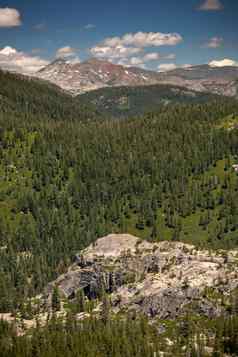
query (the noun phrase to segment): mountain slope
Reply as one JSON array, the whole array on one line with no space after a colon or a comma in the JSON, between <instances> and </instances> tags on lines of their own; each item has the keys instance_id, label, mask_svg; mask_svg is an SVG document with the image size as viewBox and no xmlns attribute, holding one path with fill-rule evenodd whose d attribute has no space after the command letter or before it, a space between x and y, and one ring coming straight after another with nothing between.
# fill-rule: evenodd
<instances>
[{"instance_id":1,"label":"mountain slope","mask_svg":"<svg viewBox=\"0 0 238 357\"><path fill-rule=\"evenodd\" d=\"M128 346L140 347L135 354L131 349L131 356L153 356L155 351L166 351L169 357L180 348L178 356L184 356L184 345L187 349L203 335L206 347L212 348L236 339L233 333L238 310L237 285L237 262L233 252L237 250L238 214L238 177L232 165L237 164L238 134L237 136L238 101L222 97L204 104L173 105L165 106L165 110L147 114L141 117L122 120L95 120L84 123L70 118L84 118L86 114L78 100L47 84L6 74L2 79L0 114L0 304L0 357L19 356L43 356L64 355L96 356L100 345L100 357L115 355L115 345L118 350L117 356L128 356ZM144 239L131 238L124 246L119 239L116 245L106 236L109 232L120 233L126 232ZM148 349L141 355L141 336L145 336ZM161 331L165 333L161 347L154 348ZM105 335L110 342L112 334L117 337L112 346L105 341ZM224 327L223 319L230 320L223 330L216 328L216 323ZM176 341L175 337L187 336L187 340ZM25 326L37 328L26 333ZM6 325L5 318L13 323L13 327ZM62 313L62 320L56 321L56 316ZM101 343L94 343L96 333ZM45 299L38 296L43 290ZM151 321L145 325L147 315ZM38 328L45 321L46 327ZM107 304L110 298L112 306ZM173 326L173 331L166 326ZM61 304L65 305L61 312Z\"/></svg>"},{"instance_id":2,"label":"mountain slope","mask_svg":"<svg viewBox=\"0 0 238 357\"><path fill-rule=\"evenodd\" d=\"M25 113L25 115L43 118L62 119L66 120L75 119L83 119L95 117L96 113L87 105L79 105L78 101L58 87L48 82L24 76L3 71L0 71L0 104L1 108L5 113L8 112L15 113L16 115Z\"/></svg>"},{"instance_id":3,"label":"mountain slope","mask_svg":"<svg viewBox=\"0 0 238 357\"><path fill-rule=\"evenodd\" d=\"M82 63L70 63L63 59L58 59L39 71L36 76L54 83L66 90L75 95L104 87L125 86L137 86L159 84L159 83L176 85L202 92L208 92L236 97L238 92L237 89L238 71L238 67L212 67L208 65L195 66L184 69L178 69L163 73L154 72L134 67L127 67L113 64L109 62L96 59L91 59Z\"/></svg>"},{"instance_id":4,"label":"mountain slope","mask_svg":"<svg viewBox=\"0 0 238 357\"><path fill-rule=\"evenodd\" d=\"M177 69L164 73L160 74L160 80L166 82L166 83L182 85L190 89L203 92L207 92L234 97L238 97L238 67L226 66L228 67L212 67L208 65L202 65L198 66L195 66L184 69Z\"/></svg>"},{"instance_id":5,"label":"mountain slope","mask_svg":"<svg viewBox=\"0 0 238 357\"><path fill-rule=\"evenodd\" d=\"M173 85L157 84L158 85L139 86L133 87L123 86L125 87L103 88L82 94L77 97L80 103L87 105L94 106L96 110L107 115L111 115L115 117L120 117L138 115L142 115L146 112L158 110L162 108L166 108L167 105L183 103L184 104L191 103L189 104L204 103L217 100L218 96L213 94L196 92L196 91Z\"/></svg>"},{"instance_id":6,"label":"mountain slope","mask_svg":"<svg viewBox=\"0 0 238 357\"><path fill-rule=\"evenodd\" d=\"M147 71L135 68L129 68L113 64L109 62L95 59L91 59L82 63L70 63L62 59L58 59L38 72L37 77L47 80L56 84L62 88L74 94L78 94L103 87L112 86L130 86L150 84L155 84L157 81L154 72Z\"/></svg>"},{"instance_id":7,"label":"mountain slope","mask_svg":"<svg viewBox=\"0 0 238 357\"><path fill-rule=\"evenodd\" d=\"M6 312L23 308L25 297L38 294L46 284L65 270L73 254L108 232L127 232L152 241L167 240L180 240L193 244L219 248L232 248L237 246L237 177L232 165L237 163L237 130L224 130L222 119L231 113L236 119L238 111L237 102L219 97L219 101L200 105L167 106L165 111L146 115L139 119L134 118L123 120L96 120L82 124L80 120L55 122L50 116L39 115L36 120L31 112L16 112L11 115L5 112L5 107L0 107L0 139L1 149L0 172L0 256L1 263L0 276L0 312Z\"/></svg>"}]
</instances>

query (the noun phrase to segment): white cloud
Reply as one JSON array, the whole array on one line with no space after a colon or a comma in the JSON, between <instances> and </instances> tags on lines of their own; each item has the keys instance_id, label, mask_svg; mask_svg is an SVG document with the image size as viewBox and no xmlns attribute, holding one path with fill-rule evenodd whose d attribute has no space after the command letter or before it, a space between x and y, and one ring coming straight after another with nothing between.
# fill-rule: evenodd
<instances>
[{"instance_id":1,"label":"white cloud","mask_svg":"<svg viewBox=\"0 0 238 357\"><path fill-rule=\"evenodd\" d=\"M84 26L85 31L86 30L90 30L96 28L96 25L92 24L88 24Z\"/></svg>"},{"instance_id":2,"label":"white cloud","mask_svg":"<svg viewBox=\"0 0 238 357\"><path fill-rule=\"evenodd\" d=\"M145 65L144 64L144 62L143 57L133 57L128 60L128 65L133 66Z\"/></svg>"},{"instance_id":3,"label":"white cloud","mask_svg":"<svg viewBox=\"0 0 238 357\"><path fill-rule=\"evenodd\" d=\"M162 63L164 64L160 64L158 67L159 72L165 72L176 69L177 67L177 65L173 63Z\"/></svg>"},{"instance_id":4,"label":"white cloud","mask_svg":"<svg viewBox=\"0 0 238 357\"><path fill-rule=\"evenodd\" d=\"M157 52L151 52L153 53L148 53L144 55L143 60L146 62L151 61L166 60L164 59L168 60L171 60L176 58L176 55L174 54L163 55Z\"/></svg>"},{"instance_id":5,"label":"white cloud","mask_svg":"<svg viewBox=\"0 0 238 357\"><path fill-rule=\"evenodd\" d=\"M189 70L192 66L191 64L187 64L177 65L174 63L163 63L158 66L158 71L161 72L165 72L177 69L185 69Z\"/></svg>"},{"instance_id":6,"label":"white cloud","mask_svg":"<svg viewBox=\"0 0 238 357\"><path fill-rule=\"evenodd\" d=\"M212 48L217 48L221 47L221 46L223 43L223 38L221 37L215 37L211 38L207 44L206 43L205 47Z\"/></svg>"},{"instance_id":7,"label":"white cloud","mask_svg":"<svg viewBox=\"0 0 238 357\"><path fill-rule=\"evenodd\" d=\"M49 62L36 56L31 56L22 52L20 52L13 48L9 46L6 46L6 47L0 50L0 68L11 71L13 71L25 74L29 74L34 73L41 69L42 67L46 66Z\"/></svg>"},{"instance_id":8,"label":"white cloud","mask_svg":"<svg viewBox=\"0 0 238 357\"><path fill-rule=\"evenodd\" d=\"M56 57L63 57L63 58L67 57L71 57L75 55L77 51L76 49L71 47L72 46L67 46L63 47L57 50L56 55Z\"/></svg>"},{"instance_id":9,"label":"white cloud","mask_svg":"<svg viewBox=\"0 0 238 357\"><path fill-rule=\"evenodd\" d=\"M145 55L138 57L133 57L130 59L129 60L130 64L134 65L139 64L155 61L157 61L163 58L160 54L155 52L150 52L152 53L146 53Z\"/></svg>"},{"instance_id":10,"label":"white cloud","mask_svg":"<svg viewBox=\"0 0 238 357\"><path fill-rule=\"evenodd\" d=\"M114 47L119 45L130 46L134 46L142 48L147 47L171 46L176 45L184 40L181 35L177 33L170 33L166 34L158 32L148 32L150 33L142 32L135 33L128 33L121 37L116 37L106 38L101 44L105 46Z\"/></svg>"},{"instance_id":11,"label":"white cloud","mask_svg":"<svg viewBox=\"0 0 238 357\"><path fill-rule=\"evenodd\" d=\"M119 45L114 47L104 46L106 47L95 46L92 50L91 48L91 53L96 57L104 59L112 63L129 67L135 66L134 67L146 68L146 63L150 62L168 59L168 60L175 59L176 56L174 54L162 55L157 52L150 52L144 53L144 49L136 47L130 47Z\"/></svg>"},{"instance_id":12,"label":"white cloud","mask_svg":"<svg viewBox=\"0 0 238 357\"><path fill-rule=\"evenodd\" d=\"M159 53L155 52L150 52L152 53L148 53L144 55L143 60L146 62L151 61L155 61L160 60L161 56Z\"/></svg>"},{"instance_id":13,"label":"white cloud","mask_svg":"<svg viewBox=\"0 0 238 357\"><path fill-rule=\"evenodd\" d=\"M146 63L148 62L157 61L161 59L161 55L160 54L155 52L150 52L152 53L147 53L143 55L139 56L127 57L120 58L120 59L116 61L115 60L116 64L118 64L130 67L133 66L142 67L144 68Z\"/></svg>"},{"instance_id":14,"label":"white cloud","mask_svg":"<svg viewBox=\"0 0 238 357\"><path fill-rule=\"evenodd\" d=\"M21 16L18 10L11 8L0 8L0 27L13 27L20 26L21 24Z\"/></svg>"},{"instance_id":15,"label":"white cloud","mask_svg":"<svg viewBox=\"0 0 238 357\"><path fill-rule=\"evenodd\" d=\"M128 64L128 60L130 59L120 59L116 61L112 60L113 59L108 59L108 61L115 64L124 66L129 67L131 66L129 65Z\"/></svg>"},{"instance_id":16,"label":"white cloud","mask_svg":"<svg viewBox=\"0 0 238 357\"><path fill-rule=\"evenodd\" d=\"M168 55L162 58L164 58L170 60L177 58L176 57L176 55L174 54L170 54Z\"/></svg>"},{"instance_id":17,"label":"white cloud","mask_svg":"<svg viewBox=\"0 0 238 357\"><path fill-rule=\"evenodd\" d=\"M77 56L75 56L71 58L66 62L72 64L77 64L81 62L80 58Z\"/></svg>"},{"instance_id":18,"label":"white cloud","mask_svg":"<svg viewBox=\"0 0 238 357\"><path fill-rule=\"evenodd\" d=\"M222 10L223 8L223 6L220 0L205 0L205 1L199 8L199 10L208 11L215 11Z\"/></svg>"},{"instance_id":19,"label":"white cloud","mask_svg":"<svg viewBox=\"0 0 238 357\"><path fill-rule=\"evenodd\" d=\"M4 47L4 48L0 50L0 54L2 55L9 56L17 54L17 50L9 46L8 46Z\"/></svg>"},{"instance_id":20,"label":"white cloud","mask_svg":"<svg viewBox=\"0 0 238 357\"><path fill-rule=\"evenodd\" d=\"M209 63L210 66L213 67L217 67L234 66L238 66L238 62L230 59L224 58L226 59L220 60L214 60Z\"/></svg>"},{"instance_id":21,"label":"white cloud","mask_svg":"<svg viewBox=\"0 0 238 357\"><path fill-rule=\"evenodd\" d=\"M175 33L171 33L165 34L158 32L148 32L150 33L142 32L138 32L133 34L129 33L121 37L111 37L107 38L103 41L90 49L91 54L95 57L100 58L106 59L112 62L129 66L144 66L146 62L157 61L161 59L174 59L176 55L172 54L162 57L159 53L155 52L145 53L145 48L150 47L171 46L175 45L179 43L183 40L181 35Z\"/></svg>"},{"instance_id":22,"label":"white cloud","mask_svg":"<svg viewBox=\"0 0 238 357\"><path fill-rule=\"evenodd\" d=\"M42 31L46 30L47 27L45 23L38 23L40 24L36 24L34 27L34 29L38 31Z\"/></svg>"},{"instance_id":23,"label":"white cloud","mask_svg":"<svg viewBox=\"0 0 238 357\"><path fill-rule=\"evenodd\" d=\"M184 64L180 66L180 68L187 69L191 68L192 67L194 66L190 64Z\"/></svg>"},{"instance_id":24,"label":"white cloud","mask_svg":"<svg viewBox=\"0 0 238 357\"><path fill-rule=\"evenodd\" d=\"M100 46L96 46L91 49L91 54L96 57L113 59L129 57L139 53L142 51L140 48L132 47L128 47L121 45L115 45L114 47L106 46L98 45Z\"/></svg>"},{"instance_id":25,"label":"white cloud","mask_svg":"<svg viewBox=\"0 0 238 357\"><path fill-rule=\"evenodd\" d=\"M141 57L137 56L139 57L123 58L116 61L112 60L109 61L112 62L118 65L121 65L127 67L139 67L144 69L146 68L146 64L143 61L143 57Z\"/></svg>"}]
</instances>

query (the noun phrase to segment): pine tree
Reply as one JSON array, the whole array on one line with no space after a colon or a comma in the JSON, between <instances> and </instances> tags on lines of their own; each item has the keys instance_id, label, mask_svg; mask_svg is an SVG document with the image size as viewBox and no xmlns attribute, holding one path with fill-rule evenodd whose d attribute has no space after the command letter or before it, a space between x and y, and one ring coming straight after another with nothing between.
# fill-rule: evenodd
<instances>
[{"instance_id":1,"label":"pine tree","mask_svg":"<svg viewBox=\"0 0 238 357\"><path fill-rule=\"evenodd\" d=\"M76 303L75 301L76 311L78 313L80 313L85 311L85 297L84 293L82 289L78 289L80 290L76 293Z\"/></svg>"},{"instance_id":2,"label":"pine tree","mask_svg":"<svg viewBox=\"0 0 238 357\"><path fill-rule=\"evenodd\" d=\"M60 296L58 287L56 286L54 286L52 294L52 310L55 311L59 311L61 306Z\"/></svg>"},{"instance_id":3,"label":"pine tree","mask_svg":"<svg viewBox=\"0 0 238 357\"><path fill-rule=\"evenodd\" d=\"M108 322L110 314L110 302L108 297L106 293L104 293L102 300L101 317L102 320L105 325Z\"/></svg>"}]
</instances>

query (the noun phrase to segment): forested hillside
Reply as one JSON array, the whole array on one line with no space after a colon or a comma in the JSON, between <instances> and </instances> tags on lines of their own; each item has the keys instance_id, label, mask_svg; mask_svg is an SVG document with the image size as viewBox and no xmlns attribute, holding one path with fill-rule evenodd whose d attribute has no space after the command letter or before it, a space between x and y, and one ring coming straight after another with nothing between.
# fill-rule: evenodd
<instances>
[{"instance_id":1,"label":"forested hillside","mask_svg":"<svg viewBox=\"0 0 238 357\"><path fill-rule=\"evenodd\" d=\"M237 153L237 129L229 130L223 129L220 122L231 113L237 114L237 103L229 100L220 100L210 104L167 107L163 112L145 115L142 119L134 118L121 121L85 121L54 120L49 112L47 120L41 120L31 112L5 113L5 105L1 110L1 155L0 208L1 270L0 274L1 290L0 304L1 310L7 311L11 308L17 308L25 297L40 292L43 287L67 266L73 254L98 237L110 232L131 232L150 240L179 239L198 244L208 245L212 247L233 247L237 245L237 177L231 166Z\"/></svg>"},{"instance_id":2,"label":"forested hillside","mask_svg":"<svg viewBox=\"0 0 238 357\"><path fill-rule=\"evenodd\" d=\"M49 118L57 120L59 119L70 120L83 120L92 119L96 114L98 118L100 113L92 111L92 106L84 105L83 104L79 105L78 101L73 99L70 95L64 92L58 87L47 82L6 72L0 70L0 102L1 112L12 112L16 116L25 116L25 118L31 119L32 114L40 120Z\"/></svg>"},{"instance_id":3,"label":"forested hillside","mask_svg":"<svg viewBox=\"0 0 238 357\"><path fill-rule=\"evenodd\" d=\"M209 93L201 93L181 87L173 85L160 84L156 85L131 87L119 87L103 88L80 95L77 97L81 104L94 106L101 113L108 115L119 117L123 117L135 115L141 115L146 112L158 110L172 104L205 103L219 98L217 95Z\"/></svg>"},{"instance_id":4,"label":"forested hillside","mask_svg":"<svg viewBox=\"0 0 238 357\"><path fill-rule=\"evenodd\" d=\"M213 320L204 320L187 315L184 320L177 321L177 324L168 322L165 326L168 332L164 333L158 329L156 324L149 324L145 318L138 316L136 322L132 317L122 320L107 320L103 321L92 318L88 320L78 322L73 316L69 314L64 324L55 318L49 321L46 328L38 328L33 330L29 339L29 335L17 337L14 329L10 328L6 323L0 322L0 349L2 357L62 357L69 356L90 357L121 356L149 357L160 356L164 352L166 356L184 357L185 355L207 357L212 356L216 357L231 356L237 356L238 350L237 335L238 323L237 315L232 315L229 319L220 318Z\"/></svg>"},{"instance_id":5,"label":"forested hillside","mask_svg":"<svg viewBox=\"0 0 238 357\"><path fill-rule=\"evenodd\" d=\"M0 73L2 77L1 94L0 121L0 262L0 312L24 311L27 298L40 293L47 283L65 271L76 252L107 233L116 232L132 233L151 241L171 240L188 242L199 246L216 249L237 247L238 221L238 177L232 165L237 163L238 145L237 125L238 105L236 101L222 97L209 103L169 105L143 116L120 120L98 120L94 111L74 103L73 99L47 86L26 80L20 81L13 75ZM1 355L16 356L32 356L25 338L20 338L16 345L5 344L4 334L15 335L1 322ZM148 326L137 326L144 352L129 350L139 356L149 356L152 352L146 337ZM98 337L98 343L104 345L101 339L110 338L109 327L101 327L100 322L94 322L89 329L103 329L103 334ZM56 341L64 341L60 347L63 352L68 336L66 331L55 332ZM32 340L32 352L38 346L41 334L35 333ZM46 332L46 346L52 345L51 326ZM40 356L52 356L43 343ZM91 340L90 331L88 336L84 335L85 347ZM71 342L76 338L80 340L80 331L76 330ZM134 338L132 333L124 339L129 344ZM111 353L110 343L107 348L99 356ZM232 316L229 326L237 326L237 321ZM92 349L82 356L94 356ZM128 323L128 330L133 331L133 323ZM80 343L76 348L83 353L83 347ZM27 352L21 353L26 348Z\"/></svg>"}]
</instances>

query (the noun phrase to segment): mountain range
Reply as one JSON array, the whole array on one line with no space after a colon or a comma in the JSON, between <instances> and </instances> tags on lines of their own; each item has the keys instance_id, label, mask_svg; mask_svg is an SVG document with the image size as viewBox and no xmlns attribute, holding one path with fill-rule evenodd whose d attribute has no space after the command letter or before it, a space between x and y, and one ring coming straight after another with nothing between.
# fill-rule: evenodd
<instances>
[{"instance_id":1,"label":"mountain range","mask_svg":"<svg viewBox=\"0 0 238 357\"><path fill-rule=\"evenodd\" d=\"M104 118L113 118L135 116L140 116L147 112L166 110L170 104L201 104L210 102L214 102L222 98L216 94L205 92L199 92L176 85L166 84L160 84L133 86L118 86L101 88L73 96L67 91L63 90L58 86L47 81L41 79L0 71L0 106L3 106L5 111L30 115L36 116L41 118L48 115L53 119L81 120L97 118L97 120ZM227 102L232 102L234 98L226 97L221 99Z\"/></svg>"},{"instance_id":2,"label":"mountain range","mask_svg":"<svg viewBox=\"0 0 238 357\"><path fill-rule=\"evenodd\" d=\"M108 87L128 86L132 87L159 84L169 84L184 87L190 90L201 92L207 92L234 97L238 97L238 67L231 66L223 67L213 67L209 65L201 65L184 68L179 68L166 72L159 72L151 71L135 67L128 67L114 64L110 62L93 58L81 63L72 63L64 59L59 58L39 71L35 76L38 78L49 81L55 84L74 95L80 94L101 88Z\"/></svg>"}]
</instances>

